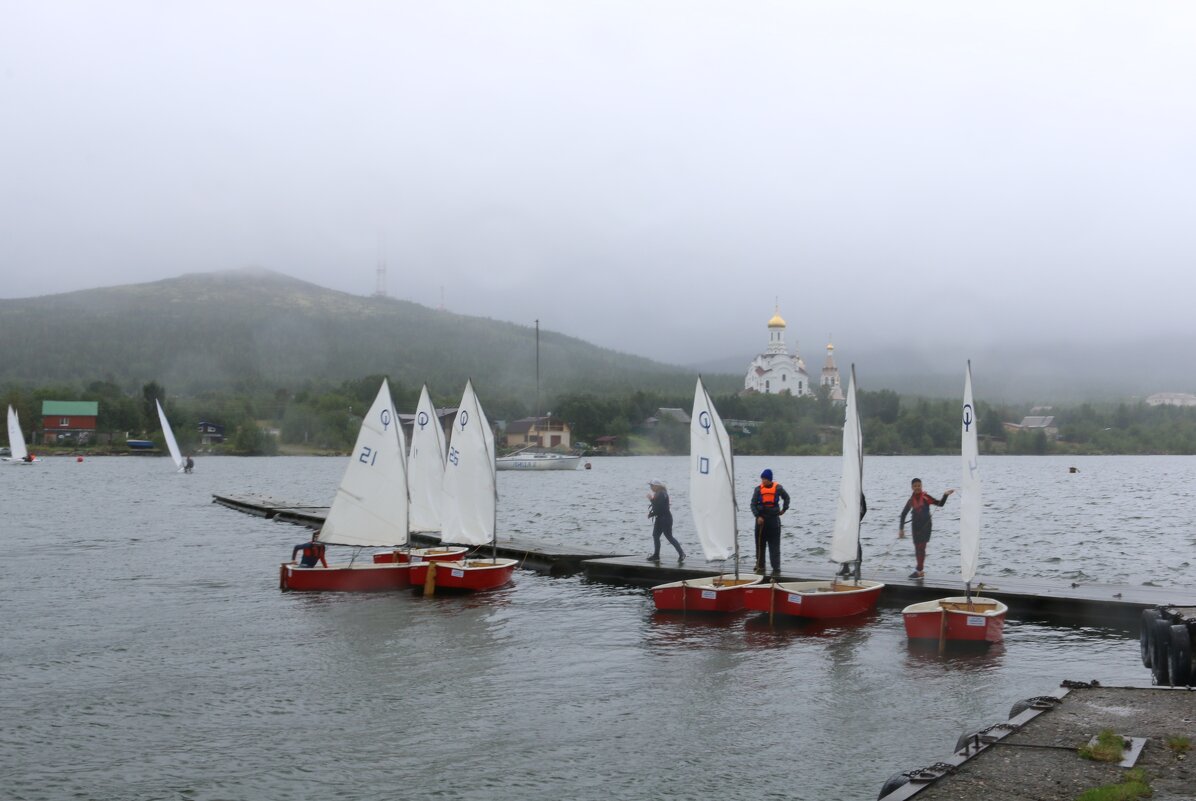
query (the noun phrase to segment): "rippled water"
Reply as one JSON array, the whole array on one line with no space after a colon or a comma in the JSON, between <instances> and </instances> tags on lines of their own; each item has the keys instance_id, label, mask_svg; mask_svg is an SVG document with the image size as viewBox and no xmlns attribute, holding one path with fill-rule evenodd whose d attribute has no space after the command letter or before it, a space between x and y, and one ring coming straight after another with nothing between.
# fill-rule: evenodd
<instances>
[{"instance_id":1,"label":"rippled water","mask_svg":"<svg viewBox=\"0 0 1196 801\"><path fill-rule=\"evenodd\" d=\"M309 504L327 504L345 463L338 459L201 459L193 476L176 475L158 458L97 458L0 469L7 563L0 589L4 621L0 694L0 797L37 799L434 798L625 799L686 798L715 793L730 798L873 798L887 775L949 754L957 735L1004 718L1013 700L1050 691L1064 678L1145 684L1136 642L1117 632L1009 621L1006 643L983 653L943 657L908 646L895 608L846 625L769 627L754 616L711 621L656 615L644 591L520 573L512 587L479 597L289 595L277 591L277 569L302 531L212 505L211 493L261 493ZM982 573L1169 584L1192 583L1194 458L1008 458L984 460L987 493ZM534 539L637 553L648 543L647 478L669 481L682 542L691 545L684 458L594 459L591 472L500 475L500 529ZM784 545L786 556L823 556L838 479L838 460L814 458L737 459L744 500L760 468L770 466L795 498ZM958 459L869 458L865 542L874 563L907 564L909 543L892 538L910 478L917 474L935 494L956 482ZM952 500L938 515L928 570L950 575L956 568L951 536L959 507Z\"/></svg>"}]
</instances>

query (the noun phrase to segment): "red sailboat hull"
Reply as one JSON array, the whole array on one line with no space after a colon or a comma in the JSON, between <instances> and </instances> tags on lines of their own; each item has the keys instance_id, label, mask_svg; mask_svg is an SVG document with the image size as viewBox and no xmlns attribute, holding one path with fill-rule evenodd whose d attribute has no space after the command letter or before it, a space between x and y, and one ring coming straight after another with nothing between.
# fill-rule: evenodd
<instances>
[{"instance_id":1,"label":"red sailboat hull","mask_svg":"<svg viewBox=\"0 0 1196 801\"><path fill-rule=\"evenodd\" d=\"M373 562L378 563L409 562L416 563L427 561L457 561L464 558L468 550L464 547L437 547L406 550L397 550L378 553L373 554Z\"/></svg>"},{"instance_id":2,"label":"red sailboat hull","mask_svg":"<svg viewBox=\"0 0 1196 801\"><path fill-rule=\"evenodd\" d=\"M434 581L436 590L484 591L504 586L512 581L517 560L509 559L488 560L484 559L436 562ZM417 587L426 585L430 562L410 563L410 582Z\"/></svg>"},{"instance_id":3,"label":"red sailboat hull","mask_svg":"<svg viewBox=\"0 0 1196 801\"><path fill-rule=\"evenodd\" d=\"M745 589L745 604L748 609L813 619L828 619L848 617L861 614L875 609L881 592L885 585L879 582L862 581L857 584L849 582L807 581L752 586Z\"/></svg>"},{"instance_id":4,"label":"red sailboat hull","mask_svg":"<svg viewBox=\"0 0 1196 801\"><path fill-rule=\"evenodd\" d=\"M989 598L973 598L956 597L910 605L903 610L903 618L908 638L918 640L944 640L952 642L995 643L1003 641L1003 629L1007 608L1003 603Z\"/></svg>"},{"instance_id":5,"label":"red sailboat hull","mask_svg":"<svg viewBox=\"0 0 1196 801\"><path fill-rule=\"evenodd\" d=\"M763 578L755 574L743 574L736 578L730 574L721 576L701 578L669 583L651 588L656 610L711 613L728 613L740 611L745 608L744 592L746 587L758 584Z\"/></svg>"},{"instance_id":6,"label":"red sailboat hull","mask_svg":"<svg viewBox=\"0 0 1196 801\"><path fill-rule=\"evenodd\" d=\"M280 569L280 589L295 591L364 592L392 591L410 587L410 564L376 564L368 563L309 568L284 562Z\"/></svg>"}]
</instances>

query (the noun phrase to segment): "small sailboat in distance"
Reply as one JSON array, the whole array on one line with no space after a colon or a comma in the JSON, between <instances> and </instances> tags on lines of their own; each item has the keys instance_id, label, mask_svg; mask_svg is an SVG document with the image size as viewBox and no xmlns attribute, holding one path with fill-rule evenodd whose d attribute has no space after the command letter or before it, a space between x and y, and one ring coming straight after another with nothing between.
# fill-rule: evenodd
<instances>
[{"instance_id":1,"label":"small sailboat in distance","mask_svg":"<svg viewBox=\"0 0 1196 801\"><path fill-rule=\"evenodd\" d=\"M978 559L980 530L981 492L978 464L978 424L973 400L970 360L966 368L962 418L962 453L960 536L961 575L965 585L965 596L944 598L906 606L902 613L908 637L913 640L938 640L940 648L951 642L994 643L1003 640L1003 625L1007 610L1006 605L995 599L971 595L971 581L975 575Z\"/></svg>"},{"instance_id":2,"label":"small sailboat in distance","mask_svg":"<svg viewBox=\"0 0 1196 801\"><path fill-rule=\"evenodd\" d=\"M844 564L856 563L854 578L776 583L749 587L745 591L745 603L749 609L808 618L837 618L860 614L875 608L884 585L880 582L861 580L859 576L860 533L863 465L862 433L856 400L856 384L853 364L846 398L841 482L831 545L831 560Z\"/></svg>"},{"instance_id":3,"label":"small sailboat in distance","mask_svg":"<svg viewBox=\"0 0 1196 801\"><path fill-rule=\"evenodd\" d=\"M7 424L9 440L10 456L3 457L3 461L10 464L25 465L39 463L42 459L29 454L20 424L19 415L12 405L9 405L7 411Z\"/></svg>"},{"instance_id":4,"label":"small sailboat in distance","mask_svg":"<svg viewBox=\"0 0 1196 801\"><path fill-rule=\"evenodd\" d=\"M182 455L171 427L160 401L155 399L158 414L163 435L170 455L177 468L177 472L183 473L185 469L185 461Z\"/></svg>"},{"instance_id":5,"label":"small sailboat in distance","mask_svg":"<svg viewBox=\"0 0 1196 801\"><path fill-rule=\"evenodd\" d=\"M744 609L744 588L762 581L760 574L740 574L733 458L730 439L700 376L696 385L691 421L690 454L690 502L696 529L707 561L719 561L734 558L734 573L665 583L652 588L655 606L660 611L732 612Z\"/></svg>"}]
</instances>

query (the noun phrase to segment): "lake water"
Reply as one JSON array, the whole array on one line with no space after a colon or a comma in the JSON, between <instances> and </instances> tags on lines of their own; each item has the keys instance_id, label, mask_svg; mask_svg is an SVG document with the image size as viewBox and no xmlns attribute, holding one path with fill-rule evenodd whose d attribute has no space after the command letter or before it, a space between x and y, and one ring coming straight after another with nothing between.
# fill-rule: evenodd
<instances>
[{"instance_id":1,"label":"lake water","mask_svg":"<svg viewBox=\"0 0 1196 801\"><path fill-rule=\"evenodd\" d=\"M888 775L949 755L959 734L1004 719L1014 700L1051 691L1063 678L1148 684L1135 641L1122 632L1009 620L1005 643L980 654L939 656L907 645L898 609L884 607L866 619L833 626L784 625L774 630L752 615L710 620L656 615L646 591L522 573L511 587L477 597L346 596L278 592L276 572L304 531L212 505L211 494L259 493L307 504L328 504L345 463L333 458L200 458L194 475L175 475L164 459L111 457L0 468L7 568L0 586L4 623L0 652L0 797L27 799L320 799L337 798L548 799L767 798L873 798ZM986 501L981 573L1180 586L1196 580L1196 459L1188 457L984 458ZM593 459L593 470L573 473L500 473L500 531L533 539L636 554L650 547L646 480L659 477L670 485L679 538L698 553L688 513L685 458ZM865 552L871 566L906 567L913 547L893 534L914 475L934 494L958 483L958 458L875 457L866 462ZM770 466L795 499L783 542L785 557L824 559L838 480L838 458L737 458L743 505L761 468ZM938 513L927 572L948 577L957 571L957 498Z\"/></svg>"}]
</instances>

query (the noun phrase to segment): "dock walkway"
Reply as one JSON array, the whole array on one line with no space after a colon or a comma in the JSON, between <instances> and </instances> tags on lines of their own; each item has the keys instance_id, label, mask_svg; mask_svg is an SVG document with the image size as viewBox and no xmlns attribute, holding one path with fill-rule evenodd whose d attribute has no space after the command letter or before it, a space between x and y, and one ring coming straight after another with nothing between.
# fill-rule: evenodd
<instances>
[{"instance_id":1,"label":"dock walkway","mask_svg":"<svg viewBox=\"0 0 1196 801\"><path fill-rule=\"evenodd\" d=\"M1150 607L1196 607L1196 589L1050 581L1040 579L979 577L972 587L974 592L1006 602L1011 614L1024 618L1046 618L1069 624L1087 624L1137 630L1143 609ZM517 559L527 569L561 576L581 572L590 580L647 587L672 581L730 572L733 566L706 562L699 556L692 556L681 564L668 556L654 563L643 557L611 554L580 548L560 548L528 540L500 537L497 547L499 556ZM862 578L885 582L880 604L891 607L963 593L959 580L949 576L911 580L901 571L869 571L867 561ZM213 495L214 502L239 511L312 528L322 526L328 507L297 505L258 495ZM787 581L828 579L832 571L831 563L783 563L781 579ZM411 540L418 545L439 545L439 537L412 532ZM744 559L739 569L750 573L751 562Z\"/></svg>"}]
</instances>

